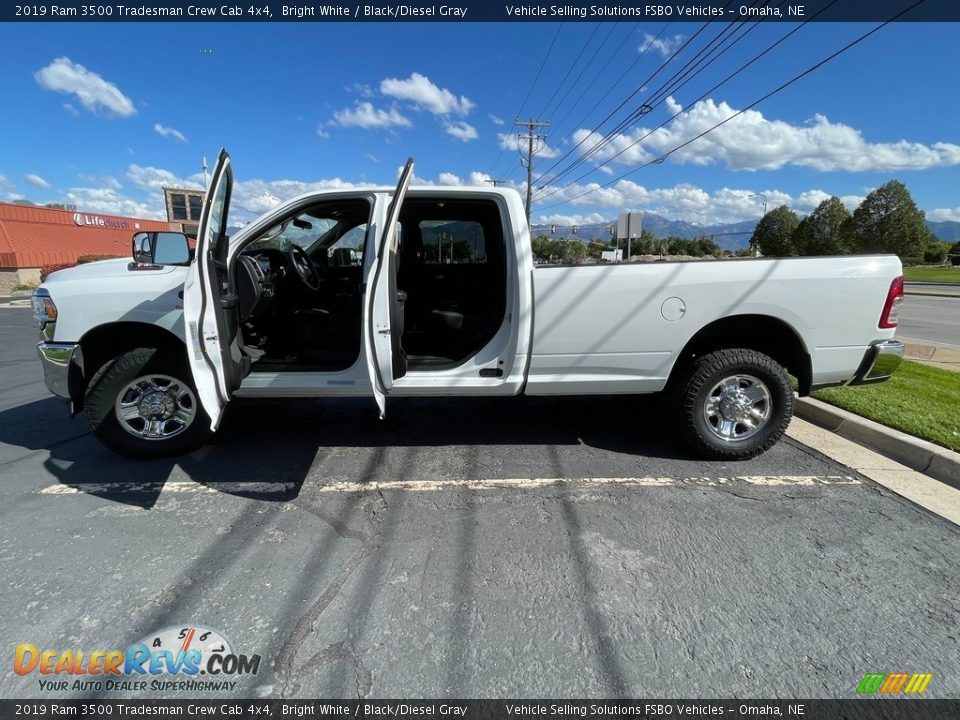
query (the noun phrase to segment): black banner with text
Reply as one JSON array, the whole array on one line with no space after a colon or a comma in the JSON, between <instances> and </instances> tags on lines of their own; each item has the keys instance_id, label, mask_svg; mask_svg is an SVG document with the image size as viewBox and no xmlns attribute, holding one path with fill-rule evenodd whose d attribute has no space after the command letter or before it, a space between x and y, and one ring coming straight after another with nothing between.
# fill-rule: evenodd
<instances>
[{"instance_id":1,"label":"black banner with text","mask_svg":"<svg viewBox=\"0 0 960 720\"><path fill-rule=\"evenodd\" d=\"M0 720L24 719L45 720L67 717L98 718L195 717L210 720L252 720L266 718L415 718L419 720L446 720L460 718L610 718L627 719L722 718L733 720L763 717L802 718L806 720L952 720L960 716L960 700L886 699L863 699L843 700L643 700L532 700L265 700L261 699L227 700L50 700L0 700Z\"/></svg>"},{"instance_id":2,"label":"black banner with text","mask_svg":"<svg viewBox=\"0 0 960 720\"><path fill-rule=\"evenodd\" d=\"M896 18L903 22L934 21L943 22L960 21L960 4L953 0L872 0L817 0L793 2L789 0L739 0L718 1L676 0L671 4L631 1L571 2L462 0L445 3L428 0L353 2L307 2L264 0L225 3L182 0L131 0L122 3L68 2L41 2L3 5L0 9L0 22L15 22L388 22L609 22L630 21L689 22L730 21L803 22L811 19L815 22L880 22Z\"/></svg>"}]
</instances>

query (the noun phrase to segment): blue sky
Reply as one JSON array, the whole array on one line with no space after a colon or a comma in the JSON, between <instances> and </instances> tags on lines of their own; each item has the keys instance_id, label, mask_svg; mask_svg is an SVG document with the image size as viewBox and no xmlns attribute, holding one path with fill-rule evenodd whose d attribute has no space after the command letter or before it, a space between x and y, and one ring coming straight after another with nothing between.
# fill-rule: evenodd
<instances>
[{"instance_id":1,"label":"blue sky","mask_svg":"<svg viewBox=\"0 0 960 720\"><path fill-rule=\"evenodd\" d=\"M0 89L7 100L0 124L7 141L0 156L0 198L73 203L86 211L157 216L162 212L161 185L198 183L202 155L212 163L221 145L231 151L237 179L235 214L241 222L306 189L364 183L392 184L403 161L412 154L421 183L470 183L493 177L521 185L526 173L516 160L514 117L546 114L554 121L535 167L545 170L583 138L583 143L556 171L597 142L597 123L646 81L676 47L701 27L695 23L563 24L543 23L327 24L9 24L0 26ZM788 24L764 23L570 176L540 179L546 198L534 206L534 220L583 224L609 218L624 210L645 210L698 223L727 222L759 216L764 194L771 208L784 202L805 213L829 195L839 195L851 208L871 189L895 176L905 182L930 220L960 220L960 106L954 74L960 65L960 25L893 24L820 70L661 163L641 169L608 188L577 197L656 157L738 110L871 27L854 24L811 24L695 107L690 103L723 77L792 28ZM603 127L601 133L640 104L726 24L711 24ZM682 109L676 120L598 170L596 165ZM557 39L536 85L533 79L555 34ZM563 187L591 168L593 172L570 187Z\"/></svg>"}]
</instances>

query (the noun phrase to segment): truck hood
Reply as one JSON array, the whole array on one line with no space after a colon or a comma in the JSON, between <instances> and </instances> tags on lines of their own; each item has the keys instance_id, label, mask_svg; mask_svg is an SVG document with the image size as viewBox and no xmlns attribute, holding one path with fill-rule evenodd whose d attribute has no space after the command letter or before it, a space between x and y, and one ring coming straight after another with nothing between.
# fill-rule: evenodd
<instances>
[{"instance_id":1,"label":"truck hood","mask_svg":"<svg viewBox=\"0 0 960 720\"><path fill-rule=\"evenodd\" d=\"M168 274L176 269L183 269L178 266L162 266L157 269L132 271L128 268L132 262L127 258L117 258L88 263L54 272L42 283L47 286L55 285L59 283L93 279L99 279L126 276L133 278L146 275Z\"/></svg>"}]
</instances>

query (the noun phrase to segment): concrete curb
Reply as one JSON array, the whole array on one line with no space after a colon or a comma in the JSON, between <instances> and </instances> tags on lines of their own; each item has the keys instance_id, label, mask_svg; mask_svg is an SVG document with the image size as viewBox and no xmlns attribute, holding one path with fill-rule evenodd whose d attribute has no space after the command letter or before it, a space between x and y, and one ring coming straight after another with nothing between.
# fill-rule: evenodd
<instances>
[{"instance_id":1,"label":"concrete curb","mask_svg":"<svg viewBox=\"0 0 960 720\"><path fill-rule=\"evenodd\" d=\"M799 398L796 403L796 416L873 450L910 468L941 481L955 488L960 488L960 454L932 443L890 428L813 398Z\"/></svg>"},{"instance_id":2,"label":"concrete curb","mask_svg":"<svg viewBox=\"0 0 960 720\"><path fill-rule=\"evenodd\" d=\"M956 293L943 292L929 291L909 289L905 289L905 294L918 296L937 297L951 298L960 299L960 292Z\"/></svg>"},{"instance_id":3,"label":"concrete curb","mask_svg":"<svg viewBox=\"0 0 960 720\"><path fill-rule=\"evenodd\" d=\"M960 372L960 347L942 344L929 341L918 341L897 337L906 344L905 358L916 362L946 370Z\"/></svg>"}]
</instances>

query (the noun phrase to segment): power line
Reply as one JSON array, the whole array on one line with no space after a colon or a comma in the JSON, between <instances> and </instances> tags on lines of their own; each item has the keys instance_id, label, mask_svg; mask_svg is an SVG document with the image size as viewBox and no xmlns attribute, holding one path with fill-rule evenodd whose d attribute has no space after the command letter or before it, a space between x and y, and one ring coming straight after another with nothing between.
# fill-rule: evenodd
<instances>
[{"instance_id":1,"label":"power line","mask_svg":"<svg viewBox=\"0 0 960 720\"><path fill-rule=\"evenodd\" d=\"M564 121L569 115L572 109L577 106L594 83L603 73L622 48L625 43L633 35L633 31L641 24L637 22L632 28L628 28L627 33L613 52L604 64L591 79L584 89L578 97L555 125L556 127L560 127ZM627 72L626 70L622 76L614 83L600 99L597 104L603 101L616 86ZM634 59L628 70L638 61L639 57ZM661 29L660 34L669 26L669 23ZM615 23L613 27L614 29L620 23ZM581 123L586 116L580 120ZM605 38L604 42L609 38Z\"/></svg>"},{"instance_id":2,"label":"power line","mask_svg":"<svg viewBox=\"0 0 960 720\"><path fill-rule=\"evenodd\" d=\"M576 66L583 54L589 46L600 27L600 23L596 23L591 33L575 58L545 105L543 111L541 111L540 116L547 116L550 114L547 110L573 70Z\"/></svg>"},{"instance_id":3,"label":"power line","mask_svg":"<svg viewBox=\"0 0 960 720\"><path fill-rule=\"evenodd\" d=\"M599 164L560 188L556 188L539 198L544 199L590 175L598 169L608 164L642 142L655 132L668 124L687 111L681 109L642 136ZM695 105L757 61L815 18L815 15L786 34L753 58L688 104L688 108ZM554 182L561 177L568 174L584 163L591 156L585 155L581 161L573 163L552 178ZM838 0L833 0L816 14L818 14L833 5ZM755 23L749 30L755 29L759 23ZM662 100L656 104L661 104Z\"/></svg>"},{"instance_id":4,"label":"power line","mask_svg":"<svg viewBox=\"0 0 960 720\"><path fill-rule=\"evenodd\" d=\"M692 107L756 62L815 19L838 1L832 0L812 16L796 27L789 31L772 44L763 50L690 103L687 107ZM654 128L593 168L560 188L555 188L538 199L543 200L573 185L602 167L608 164L642 142L655 132L665 126L684 113L686 111L681 109ZM569 169L554 177L569 173Z\"/></svg>"},{"instance_id":5,"label":"power line","mask_svg":"<svg viewBox=\"0 0 960 720\"><path fill-rule=\"evenodd\" d=\"M517 116L522 115L524 109L534 88L539 80L542 72L555 44L563 26L563 23L559 23L557 29L545 54L536 75L527 92ZM502 144L493 165L491 166L490 175L494 172L503 154L504 148Z\"/></svg>"},{"instance_id":6,"label":"power line","mask_svg":"<svg viewBox=\"0 0 960 720\"><path fill-rule=\"evenodd\" d=\"M632 113L622 120L584 153L551 178L553 182L571 172L597 154L643 116L649 114L671 94L693 80L730 49L746 37L760 22L755 22L737 37L736 33L744 26L743 21L736 20L731 22L715 36L692 58L670 78L661 84L651 96ZM546 172L537 178L537 182L559 164L559 160ZM593 135L593 130L578 145ZM754 0L751 6L755 5L762 0ZM733 38L725 47L722 45ZM788 0L781 0L781 6Z\"/></svg>"},{"instance_id":7,"label":"power line","mask_svg":"<svg viewBox=\"0 0 960 720\"><path fill-rule=\"evenodd\" d=\"M611 112L599 122L594 129L537 178L537 182L552 171L551 170L577 150L586 140L621 109L638 93L665 67L703 31L710 24L707 22L702 24L700 28L663 62L657 69ZM651 47L655 41L651 41L645 48L644 53ZM733 0L728 0L728 4Z\"/></svg>"},{"instance_id":8,"label":"power line","mask_svg":"<svg viewBox=\"0 0 960 720\"><path fill-rule=\"evenodd\" d=\"M919 0L886 21L860 36L825 58L764 95L750 104L704 131L668 151L664 154L597 187L593 188L563 202L550 205L543 208L544 210L566 204L611 185L627 177L648 166L662 163L672 154L698 140L746 112L800 80L855 46L907 13L927 1Z\"/></svg>"}]
</instances>

